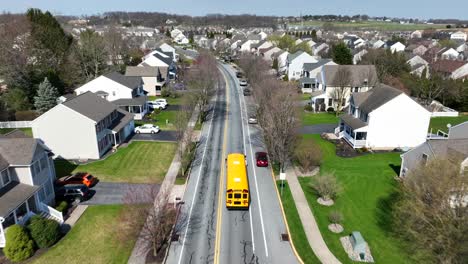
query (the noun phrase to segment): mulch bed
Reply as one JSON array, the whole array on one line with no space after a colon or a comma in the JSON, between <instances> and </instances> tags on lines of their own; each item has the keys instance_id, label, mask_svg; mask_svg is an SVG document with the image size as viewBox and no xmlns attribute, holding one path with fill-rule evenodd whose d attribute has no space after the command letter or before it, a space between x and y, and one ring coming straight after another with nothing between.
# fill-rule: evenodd
<instances>
[{"instance_id":1,"label":"mulch bed","mask_svg":"<svg viewBox=\"0 0 468 264\"><path fill-rule=\"evenodd\" d=\"M352 148L344 139L330 139L322 135L321 137L326 140L332 143L336 146L336 155L340 157L349 158L375 153L381 153L396 152L394 151L396 150L378 150L356 149ZM400 151L396 151L397 152L402 152Z\"/></svg>"}]
</instances>

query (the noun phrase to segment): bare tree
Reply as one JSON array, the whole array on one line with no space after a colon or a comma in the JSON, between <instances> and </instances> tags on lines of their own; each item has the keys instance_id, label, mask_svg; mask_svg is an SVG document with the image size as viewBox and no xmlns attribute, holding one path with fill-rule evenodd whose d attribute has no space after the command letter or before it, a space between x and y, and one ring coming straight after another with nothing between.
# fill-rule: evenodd
<instances>
[{"instance_id":1,"label":"bare tree","mask_svg":"<svg viewBox=\"0 0 468 264\"><path fill-rule=\"evenodd\" d=\"M213 55L205 51L202 51L195 61L194 65L188 73L187 79L189 87L196 98L197 104L200 110L200 118L203 123L206 118L208 112L208 108L211 99L214 95L220 80L219 77L220 74L218 69L216 60Z\"/></svg>"},{"instance_id":2,"label":"bare tree","mask_svg":"<svg viewBox=\"0 0 468 264\"><path fill-rule=\"evenodd\" d=\"M128 190L124 198L124 208L121 212L117 234L119 239L123 242L128 241L129 234L135 236L136 233L140 232L140 239L147 244L140 248L142 255L151 252L153 257L160 257L169 244L171 239L171 233L180 233L186 221L183 220L184 217L178 211L177 206L170 201L169 193L158 193L161 191L156 186L140 187L133 187ZM183 219L178 222L177 219Z\"/></svg>"},{"instance_id":3,"label":"bare tree","mask_svg":"<svg viewBox=\"0 0 468 264\"><path fill-rule=\"evenodd\" d=\"M337 73L336 71L333 81L334 90L330 93L335 107L336 115L339 115L345 103L346 99L350 93L351 81L351 73L347 66L338 66Z\"/></svg>"},{"instance_id":4,"label":"bare tree","mask_svg":"<svg viewBox=\"0 0 468 264\"><path fill-rule=\"evenodd\" d=\"M73 53L81 71L81 75L83 76L86 81L96 78L103 74L107 67L108 58L108 54L106 50L106 45L103 37L102 37L95 32L91 30L86 30L80 34L80 40L73 45Z\"/></svg>"},{"instance_id":5,"label":"bare tree","mask_svg":"<svg viewBox=\"0 0 468 264\"><path fill-rule=\"evenodd\" d=\"M468 255L468 179L468 172L460 169L460 160L455 159L451 160L434 160L413 171L404 179L400 198L394 207L393 214L394 221L393 225L400 236L408 241L408 248L416 258L420 258L419 263L465 263Z\"/></svg>"},{"instance_id":6,"label":"bare tree","mask_svg":"<svg viewBox=\"0 0 468 264\"><path fill-rule=\"evenodd\" d=\"M127 41L123 38L124 32L118 28L114 25L111 25L105 33L104 32L103 38L104 40L106 53L108 54L110 62L112 62L112 65L117 66L123 64L125 60L127 60L130 58L126 58L129 54L130 49Z\"/></svg>"},{"instance_id":7,"label":"bare tree","mask_svg":"<svg viewBox=\"0 0 468 264\"><path fill-rule=\"evenodd\" d=\"M184 94L180 108L176 113L174 124L176 131L176 137L179 144L177 150L179 156L181 160L181 174L185 175L192 161L194 154L195 149L191 146L193 135L193 128L188 127L188 123L196 106L196 98L190 93Z\"/></svg>"}]
</instances>

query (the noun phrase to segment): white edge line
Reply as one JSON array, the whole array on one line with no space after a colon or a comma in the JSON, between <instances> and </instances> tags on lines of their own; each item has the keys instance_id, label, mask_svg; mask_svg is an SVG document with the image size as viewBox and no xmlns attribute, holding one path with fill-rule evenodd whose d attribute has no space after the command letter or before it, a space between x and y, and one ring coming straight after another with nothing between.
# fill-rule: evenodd
<instances>
[{"instance_id":1,"label":"white edge line","mask_svg":"<svg viewBox=\"0 0 468 264\"><path fill-rule=\"evenodd\" d=\"M205 147L203 151L201 164L197 178L197 181L195 187L195 193L192 199L191 206L189 212L189 216L186 229L185 228L184 236L182 244L182 248L180 254L178 264L180 264L182 259L183 254L188 230L190 224L193 207L198 191L197 191L202 170L207 147L208 145L208 141L210 137L213 119L214 119L214 113L215 109L213 109L212 116L210 122L209 128L205 143ZM216 94L215 103L216 104L218 98L218 94Z\"/></svg>"}]
</instances>

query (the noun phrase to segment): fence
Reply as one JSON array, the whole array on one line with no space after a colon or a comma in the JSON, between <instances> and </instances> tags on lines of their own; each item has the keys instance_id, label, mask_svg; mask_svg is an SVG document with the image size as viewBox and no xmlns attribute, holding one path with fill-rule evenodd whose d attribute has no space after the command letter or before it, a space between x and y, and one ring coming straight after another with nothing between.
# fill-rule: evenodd
<instances>
[{"instance_id":1,"label":"fence","mask_svg":"<svg viewBox=\"0 0 468 264\"><path fill-rule=\"evenodd\" d=\"M61 225L64 221L62 212L59 211L41 202L40 203L40 207L41 211L42 211L50 215L56 219Z\"/></svg>"},{"instance_id":2,"label":"fence","mask_svg":"<svg viewBox=\"0 0 468 264\"><path fill-rule=\"evenodd\" d=\"M32 121L9 121L5 122L0 122L0 128L28 128L32 127Z\"/></svg>"}]
</instances>

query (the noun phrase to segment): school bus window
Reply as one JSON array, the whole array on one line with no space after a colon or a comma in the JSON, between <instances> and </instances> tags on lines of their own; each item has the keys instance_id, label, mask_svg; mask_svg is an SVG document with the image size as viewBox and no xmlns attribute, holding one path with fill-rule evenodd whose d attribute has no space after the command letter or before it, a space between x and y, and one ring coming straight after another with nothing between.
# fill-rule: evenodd
<instances>
[{"instance_id":1,"label":"school bus window","mask_svg":"<svg viewBox=\"0 0 468 264\"><path fill-rule=\"evenodd\" d=\"M236 199L240 199L241 198L241 194L236 193L235 195L234 193L234 198Z\"/></svg>"},{"instance_id":2,"label":"school bus window","mask_svg":"<svg viewBox=\"0 0 468 264\"><path fill-rule=\"evenodd\" d=\"M232 194L228 194L228 198L232 198Z\"/></svg>"},{"instance_id":3,"label":"school bus window","mask_svg":"<svg viewBox=\"0 0 468 264\"><path fill-rule=\"evenodd\" d=\"M243 199L247 199L247 194L243 194Z\"/></svg>"}]
</instances>

